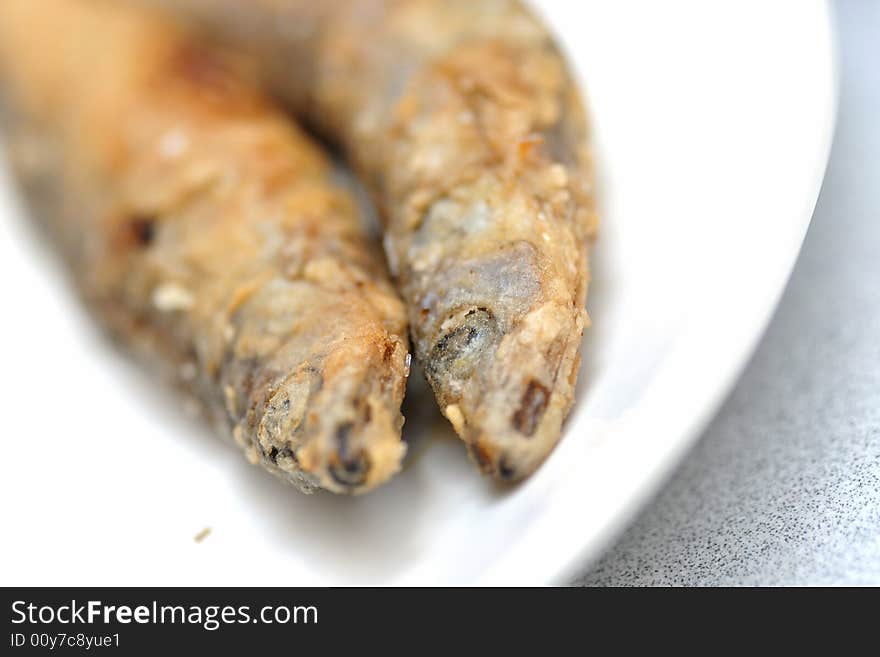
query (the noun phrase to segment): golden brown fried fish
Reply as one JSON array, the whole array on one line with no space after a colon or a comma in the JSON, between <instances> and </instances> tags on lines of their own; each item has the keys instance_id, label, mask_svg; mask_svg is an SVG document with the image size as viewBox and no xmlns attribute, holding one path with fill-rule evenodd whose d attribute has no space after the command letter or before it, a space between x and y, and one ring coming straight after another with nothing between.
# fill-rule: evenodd
<instances>
[{"instance_id":1,"label":"golden brown fried fish","mask_svg":"<svg viewBox=\"0 0 880 657\"><path fill-rule=\"evenodd\" d=\"M582 332L587 321L584 307L588 280L587 247L595 228L583 113L575 86L546 28L516 0L153 0L175 8L212 32L257 54L268 79L299 113L345 149L372 192L386 222L386 252L406 303L416 351L443 411L483 470L510 481L526 476L539 465L559 440L562 421L572 405Z\"/></svg>"},{"instance_id":2,"label":"golden brown fried fish","mask_svg":"<svg viewBox=\"0 0 880 657\"><path fill-rule=\"evenodd\" d=\"M205 49L160 15L125 7L114 0L1 0L0 5L0 75L22 178L51 198L47 226L69 260L80 290L115 334L142 355L174 372L201 400L220 430L232 435L250 459L306 491L363 492L385 481L398 470L404 453L400 407L409 367L404 308L389 284L380 253L367 239L350 195L332 182L333 172L327 158L249 84L236 59Z\"/></svg>"}]
</instances>

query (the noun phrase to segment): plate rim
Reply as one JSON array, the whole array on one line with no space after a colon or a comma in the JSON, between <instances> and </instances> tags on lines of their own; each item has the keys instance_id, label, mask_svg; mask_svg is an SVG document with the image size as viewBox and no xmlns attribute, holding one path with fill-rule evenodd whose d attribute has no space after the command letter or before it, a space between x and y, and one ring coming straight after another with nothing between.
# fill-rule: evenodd
<instances>
[{"instance_id":1,"label":"plate rim","mask_svg":"<svg viewBox=\"0 0 880 657\"><path fill-rule=\"evenodd\" d=\"M821 190L835 135L839 106L840 84L839 53L835 15L830 0L816 0L810 10L819 13L824 34L822 59L827 62L827 76L817 86L816 98L824 99L822 133L817 135L814 168L808 201L799 229L795 247L781 257L777 266L778 278L772 292L753 313L748 338L740 343L737 349L727 352L722 374L715 374L721 383L705 395L706 399L698 416L692 419L673 448L654 464L650 476L641 479L632 485L618 512L608 514L608 520L598 533L583 537L562 561L547 566L539 578L547 585L572 585L575 577L597 561L615 542L638 515L672 478L676 470L695 446L730 395L753 357L779 305L799 257ZM498 584L497 573L493 572L480 583ZM716 371L722 370L715 362Z\"/></svg>"}]
</instances>

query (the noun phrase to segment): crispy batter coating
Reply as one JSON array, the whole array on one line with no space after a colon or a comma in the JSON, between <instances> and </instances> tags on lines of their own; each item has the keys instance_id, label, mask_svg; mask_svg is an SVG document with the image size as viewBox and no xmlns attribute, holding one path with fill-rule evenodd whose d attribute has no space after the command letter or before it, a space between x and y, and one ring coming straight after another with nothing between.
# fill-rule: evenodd
<instances>
[{"instance_id":1,"label":"crispy batter coating","mask_svg":"<svg viewBox=\"0 0 880 657\"><path fill-rule=\"evenodd\" d=\"M298 112L343 146L372 191L386 223L385 249L407 307L415 349L443 411L483 471L511 481L526 476L540 464L559 440L562 421L572 406L582 332L588 320L584 308L588 277L587 247L595 228L584 117L577 90L546 28L516 0L158 0L177 8L211 31L257 54L270 81Z\"/></svg>"},{"instance_id":2,"label":"crispy batter coating","mask_svg":"<svg viewBox=\"0 0 880 657\"><path fill-rule=\"evenodd\" d=\"M51 201L45 224L68 259L82 293L118 338L176 377L200 399L219 430L232 436L251 460L308 492L317 488L343 493L368 491L399 470L404 453L400 407L409 367L405 312L390 283L378 249L367 239L351 195L334 183L332 167L320 150L254 89L242 60L204 47L161 15L123 6L116 0L1 0L0 5L0 78L9 108L17 167L28 184Z\"/></svg>"}]
</instances>

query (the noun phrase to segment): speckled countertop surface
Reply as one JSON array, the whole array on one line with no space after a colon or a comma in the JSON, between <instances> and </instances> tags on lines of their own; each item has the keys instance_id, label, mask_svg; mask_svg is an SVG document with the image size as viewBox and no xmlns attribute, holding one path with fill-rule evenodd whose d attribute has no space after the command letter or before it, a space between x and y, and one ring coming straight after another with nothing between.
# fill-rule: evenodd
<instances>
[{"instance_id":1,"label":"speckled countertop surface","mask_svg":"<svg viewBox=\"0 0 880 657\"><path fill-rule=\"evenodd\" d=\"M701 440L661 492L599 561L589 565L575 583L583 585L797 585L880 584L880 87L876 67L880 57L880 2L840 2L835 5L840 55L841 81L838 126L826 177L804 247L783 300L763 340L738 385Z\"/></svg>"}]
</instances>

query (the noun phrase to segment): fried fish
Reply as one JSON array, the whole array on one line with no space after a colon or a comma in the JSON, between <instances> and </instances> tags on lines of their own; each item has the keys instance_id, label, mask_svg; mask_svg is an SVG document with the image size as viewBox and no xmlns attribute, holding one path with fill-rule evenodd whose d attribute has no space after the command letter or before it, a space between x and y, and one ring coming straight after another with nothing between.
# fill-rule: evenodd
<instances>
[{"instance_id":1,"label":"fried fish","mask_svg":"<svg viewBox=\"0 0 880 657\"><path fill-rule=\"evenodd\" d=\"M307 492L320 488L339 493L360 493L383 483L398 470L405 451L400 410L409 364L404 307L391 286L379 247L369 241L352 196L334 181L334 172L325 155L256 89L243 59L200 45L186 31L159 14L110 0L1 0L0 5L0 84L14 165L42 208L45 227L66 257L80 291L115 337L185 386L202 402L207 415L243 449L249 459Z\"/></svg>"},{"instance_id":2,"label":"fried fish","mask_svg":"<svg viewBox=\"0 0 880 657\"><path fill-rule=\"evenodd\" d=\"M591 171L584 114L577 89L547 28L517 0L154 0L173 8L209 33L256 55L268 83L306 120L342 147L371 191L385 223L385 250L407 309L415 350L442 410L483 472L514 481L532 473L558 442L563 420L572 406L583 330L588 322L585 307L588 279L587 248L597 224L591 190Z\"/></svg>"}]
</instances>

